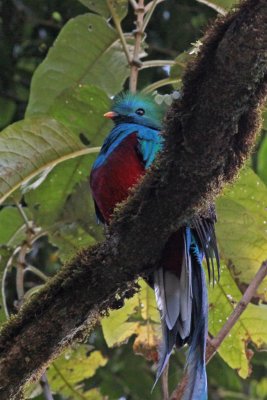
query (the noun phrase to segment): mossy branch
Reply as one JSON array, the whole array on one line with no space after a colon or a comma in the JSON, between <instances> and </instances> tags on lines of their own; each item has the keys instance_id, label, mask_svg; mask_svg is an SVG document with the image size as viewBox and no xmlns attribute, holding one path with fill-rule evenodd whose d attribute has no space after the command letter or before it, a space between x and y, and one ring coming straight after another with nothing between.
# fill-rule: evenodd
<instances>
[{"instance_id":1,"label":"mossy branch","mask_svg":"<svg viewBox=\"0 0 267 400\"><path fill-rule=\"evenodd\" d=\"M35 295L29 303L25 304L19 314L5 325L0 334L0 400L20 397L25 381L40 377L46 366L67 346L75 340L82 340L109 308L119 308L125 298L131 296L137 289L133 280L158 265L162 249L169 235L197 212L204 212L209 201L213 200L225 184L234 178L252 148L260 123L260 108L267 92L267 0L248 0L235 12L219 20L207 32L199 54L185 75L183 97L172 105L166 116L165 127L166 146L155 165L142 180L141 184L135 189L132 197L116 212L106 240L102 243L78 253L42 291Z\"/></svg>"}]
</instances>

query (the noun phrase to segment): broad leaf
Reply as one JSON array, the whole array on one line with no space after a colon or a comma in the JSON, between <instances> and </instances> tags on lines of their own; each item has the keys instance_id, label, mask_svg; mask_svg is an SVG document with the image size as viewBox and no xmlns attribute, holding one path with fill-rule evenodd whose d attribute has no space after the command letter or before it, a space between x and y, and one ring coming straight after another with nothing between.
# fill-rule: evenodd
<instances>
[{"instance_id":1,"label":"broad leaf","mask_svg":"<svg viewBox=\"0 0 267 400\"><path fill-rule=\"evenodd\" d=\"M91 149L87 149L78 138L73 135L68 129L58 122L50 118L38 118L34 117L14 124L2 131L0 138L0 152L1 156L0 167L0 203L4 201L9 195L24 183L31 179L46 169L54 166L64 160L75 157L81 154L90 153Z\"/></svg>"},{"instance_id":2,"label":"broad leaf","mask_svg":"<svg viewBox=\"0 0 267 400\"><path fill-rule=\"evenodd\" d=\"M160 316L156 303L154 290L143 280L139 280L140 290L141 291L137 294L140 303L141 311L141 315L144 320L149 321L153 321L159 323L160 321Z\"/></svg>"},{"instance_id":3,"label":"broad leaf","mask_svg":"<svg viewBox=\"0 0 267 400\"><path fill-rule=\"evenodd\" d=\"M126 58L123 52L116 32L102 17L92 14L86 14L71 19L64 27L61 31L54 45L49 51L47 56L43 63L37 68L32 81L30 98L27 110L27 115L47 113L57 97L61 96L66 89L75 89L80 85L93 84L101 88L109 95L114 95L121 89L125 80L129 74Z\"/></svg>"},{"instance_id":4,"label":"broad leaf","mask_svg":"<svg viewBox=\"0 0 267 400\"><path fill-rule=\"evenodd\" d=\"M134 334L139 325L139 322L128 322L129 317L136 313L139 305L138 298L135 294L135 296L125 301L125 305L121 309L117 310L112 310L109 315L109 316L102 319L102 326L103 332L106 342L109 347L120 344L125 341L133 334Z\"/></svg>"},{"instance_id":5,"label":"broad leaf","mask_svg":"<svg viewBox=\"0 0 267 400\"><path fill-rule=\"evenodd\" d=\"M67 161L63 164L56 167L48 176L43 184L35 190L26 194L26 201L33 213L34 217L38 224L47 227L51 227L55 223L66 221L66 209L68 207L68 214L72 216L72 221L68 219L69 223L77 221L78 218L84 221L84 225L96 226L96 221L92 199L89 189L89 183L88 179L92 164L95 158L95 154L93 154ZM74 90L69 89L64 91L55 101L50 111L53 116L71 130L74 135L81 138L85 144L94 145L102 144L110 126L110 122L105 119L102 115L110 108L110 100L102 90L96 87L86 85L78 87ZM84 186L76 187L79 182L84 182ZM70 195L73 206L67 207L70 202ZM83 229L89 230L83 225ZM74 203L74 193L76 193L75 198Z\"/></svg>"},{"instance_id":6,"label":"broad leaf","mask_svg":"<svg viewBox=\"0 0 267 400\"><path fill-rule=\"evenodd\" d=\"M154 362L158 362L158 351L160 343L160 339L159 338L160 334L160 330L159 325L153 324L148 322L144 325L140 324L139 325L135 332L136 336L133 346L133 349L136 354L141 355L146 359Z\"/></svg>"},{"instance_id":7,"label":"broad leaf","mask_svg":"<svg viewBox=\"0 0 267 400\"><path fill-rule=\"evenodd\" d=\"M81 382L86 379L91 378L95 373L98 368L106 365L107 361L99 351L94 351L87 355L88 351L88 346L84 345L80 345L75 351L71 350L68 350L51 365L47 373L49 383L53 391L69 398L81 398L91 400L95 399L99 400L102 398L97 391L86 391Z\"/></svg>"},{"instance_id":8,"label":"broad leaf","mask_svg":"<svg viewBox=\"0 0 267 400\"><path fill-rule=\"evenodd\" d=\"M3 245L14 247L21 243L25 236L25 225L23 220L17 208L8 206L3 208L0 212L0 246Z\"/></svg>"},{"instance_id":9,"label":"broad leaf","mask_svg":"<svg viewBox=\"0 0 267 400\"><path fill-rule=\"evenodd\" d=\"M253 342L258 348L267 343L267 333L266 329L267 319L267 305L259 305L249 304L247 308L229 334L219 348L219 354L231 368L237 369L240 376L246 378L250 373L250 359L252 354L247 347L248 343ZM231 313L242 296L231 275L229 270L223 265L220 283L209 291L209 301L210 305L209 314L209 331L215 336L225 323Z\"/></svg>"},{"instance_id":10,"label":"broad leaf","mask_svg":"<svg viewBox=\"0 0 267 400\"><path fill-rule=\"evenodd\" d=\"M107 18L110 16L110 12L109 8L107 4L107 0L79 0L80 2L91 10L100 14ZM128 0L111 0L110 3L116 13L120 19L124 18L127 14L128 10Z\"/></svg>"},{"instance_id":11,"label":"broad leaf","mask_svg":"<svg viewBox=\"0 0 267 400\"><path fill-rule=\"evenodd\" d=\"M50 109L50 115L62 123L76 135L82 139L87 146L95 146L102 145L105 137L112 126L111 121L103 117L103 114L110 110L110 100L105 92L97 87L92 85L80 85L74 89L68 89L62 92L59 97L56 98Z\"/></svg>"},{"instance_id":12,"label":"broad leaf","mask_svg":"<svg viewBox=\"0 0 267 400\"><path fill-rule=\"evenodd\" d=\"M16 109L16 105L15 101L11 100L8 99L1 96L0 97L0 107L1 111L0 116L0 128L2 128L9 124L14 116Z\"/></svg>"},{"instance_id":13,"label":"broad leaf","mask_svg":"<svg viewBox=\"0 0 267 400\"><path fill-rule=\"evenodd\" d=\"M67 197L71 194L74 189L76 184L82 180L86 180L89 174L91 164L92 160L90 156L83 156L65 162L55 167L53 171L48 176L44 182L36 189L26 193L25 198L28 206L32 211L36 223L44 227L50 227L60 219L63 214L65 204Z\"/></svg>"},{"instance_id":14,"label":"broad leaf","mask_svg":"<svg viewBox=\"0 0 267 400\"><path fill-rule=\"evenodd\" d=\"M236 281L241 289L245 288L250 282L260 267L262 262L266 259L267 251L267 188L260 180L256 174L250 169L246 168L242 172L240 177L237 182L226 190L224 195L218 199L217 203L218 221L216 225L216 229L221 257L229 267ZM266 278L258 290L258 295L263 299L267 300L267 285Z\"/></svg>"},{"instance_id":15,"label":"broad leaf","mask_svg":"<svg viewBox=\"0 0 267 400\"><path fill-rule=\"evenodd\" d=\"M56 229L52 230L50 237L51 242L55 245L59 247L60 251L59 255L62 262L68 261L76 252L82 248L87 247L95 243L95 239L81 228L81 227L74 223L69 225L63 224Z\"/></svg>"},{"instance_id":16,"label":"broad leaf","mask_svg":"<svg viewBox=\"0 0 267 400\"><path fill-rule=\"evenodd\" d=\"M159 313L156 306L153 290L142 280L139 281L140 291L134 297L125 301L125 305L121 309L111 311L109 317L102 319L102 328L105 339L109 347L119 344L128 340L133 334L137 335L134 346L135 351L139 353L145 354L146 357L149 357L155 361L156 343L158 340L160 333L158 328L159 318ZM139 322L135 322L137 318ZM154 320L157 324L153 324Z\"/></svg>"}]
</instances>

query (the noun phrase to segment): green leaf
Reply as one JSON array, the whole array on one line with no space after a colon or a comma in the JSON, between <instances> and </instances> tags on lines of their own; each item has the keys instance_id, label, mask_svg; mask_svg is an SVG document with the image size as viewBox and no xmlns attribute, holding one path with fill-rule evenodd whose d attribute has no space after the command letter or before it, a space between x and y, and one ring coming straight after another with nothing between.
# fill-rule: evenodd
<instances>
[{"instance_id":1,"label":"green leaf","mask_svg":"<svg viewBox=\"0 0 267 400\"><path fill-rule=\"evenodd\" d=\"M90 153L93 149L87 149L68 129L58 122L49 118L38 118L34 117L14 124L2 131L0 137L0 149L1 159L0 164L1 168L0 173L0 203L2 202L19 187L48 168L53 167L60 162L83 154Z\"/></svg>"},{"instance_id":2,"label":"green leaf","mask_svg":"<svg viewBox=\"0 0 267 400\"><path fill-rule=\"evenodd\" d=\"M109 9L107 4L107 0L79 0L81 3L91 10L102 15L107 19L110 15ZM120 19L122 19L127 15L128 9L128 0L111 0L111 5L115 8L115 12L116 12Z\"/></svg>"},{"instance_id":3,"label":"green leaf","mask_svg":"<svg viewBox=\"0 0 267 400\"><path fill-rule=\"evenodd\" d=\"M218 215L218 222L216 225L216 229L221 257L230 268L233 275L240 288L245 288L250 282L266 258L267 250L267 188L260 180L258 176L249 168L245 168L241 173L240 177L237 182L226 190L224 195L218 199L216 204ZM260 286L257 293L263 299L267 300L266 279Z\"/></svg>"},{"instance_id":4,"label":"green leaf","mask_svg":"<svg viewBox=\"0 0 267 400\"><path fill-rule=\"evenodd\" d=\"M151 357L150 351L152 347L155 353L155 345L156 339L159 335L156 326L160 322L159 313L157 309L153 290L148 286L144 280L140 279L138 283L140 286L140 292L130 299L126 300L124 306L120 309L111 311L109 316L102 320L102 329L106 342L109 347L120 344L128 340L133 334L137 335L134 346L136 351L137 347L140 354L141 351L139 350L142 346L146 349L147 356ZM130 321L132 318L134 322Z\"/></svg>"},{"instance_id":5,"label":"green leaf","mask_svg":"<svg viewBox=\"0 0 267 400\"><path fill-rule=\"evenodd\" d=\"M267 333L266 329L267 319L267 305L259 305L249 304L247 308L219 348L219 353L226 363L232 368L237 369L239 374L242 378L246 378L250 373L250 362L251 354L247 348L248 343L253 342L258 348L267 343ZM209 330L214 337L223 326L234 309L237 302L241 299L242 295L234 281L229 270L224 266L222 267L221 281L215 287L210 289L209 294Z\"/></svg>"},{"instance_id":6,"label":"green leaf","mask_svg":"<svg viewBox=\"0 0 267 400\"><path fill-rule=\"evenodd\" d=\"M139 304L138 298L135 294L135 296L125 301L125 305L119 310L111 310L109 316L102 319L102 328L104 336L106 342L109 347L120 344L125 341L133 334L134 334L139 325L139 322L127 322L129 317L136 313L136 309L138 308Z\"/></svg>"},{"instance_id":7,"label":"green leaf","mask_svg":"<svg viewBox=\"0 0 267 400\"><path fill-rule=\"evenodd\" d=\"M5 245L14 247L15 246L22 242L22 241L25 236L25 227L24 222L17 208L15 207L4 207L0 212L0 246L4 244Z\"/></svg>"},{"instance_id":8,"label":"green leaf","mask_svg":"<svg viewBox=\"0 0 267 400\"><path fill-rule=\"evenodd\" d=\"M16 110L16 105L15 101L2 97L0 97L0 107L1 111L0 116L0 128L2 128L9 124L11 122Z\"/></svg>"},{"instance_id":9,"label":"green leaf","mask_svg":"<svg viewBox=\"0 0 267 400\"><path fill-rule=\"evenodd\" d=\"M60 249L60 259L64 262L68 260L76 253L81 249L95 243L95 239L80 227L73 223L69 225L64 224L58 228L54 231L52 231L50 236L53 243L55 245Z\"/></svg>"},{"instance_id":10,"label":"green leaf","mask_svg":"<svg viewBox=\"0 0 267 400\"><path fill-rule=\"evenodd\" d=\"M65 220L64 215L69 197L72 194L77 191L77 184L84 181L88 189L85 194L84 188L79 188L82 192L82 196L76 195L76 203L72 202L72 208L77 211L81 220L81 211L83 211L83 221L96 225L95 215L92 198L89 188L88 176L89 176L92 164L95 158L95 154L69 160L58 166L51 172L43 183L36 189L26 194L25 198L29 207L32 211L35 221L40 225L50 229L52 225L59 221ZM97 145L102 143L110 127L110 122L105 119L102 115L110 108L110 100L102 90L93 86L81 85L74 90L69 89L64 91L55 101L50 111L53 116L71 130L74 136L81 137L82 140L91 145ZM72 222L74 222L76 217L72 211ZM77 207L78 202L80 209Z\"/></svg>"},{"instance_id":11,"label":"green leaf","mask_svg":"<svg viewBox=\"0 0 267 400\"><path fill-rule=\"evenodd\" d=\"M92 85L80 85L74 89L67 89L61 93L61 94L50 108L50 113L54 118L62 123L76 135L84 140L91 146L102 145L104 139L112 125L111 121L103 117L103 114L110 109L111 102L110 100L104 91Z\"/></svg>"},{"instance_id":12,"label":"green leaf","mask_svg":"<svg viewBox=\"0 0 267 400\"><path fill-rule=\"evenodd\" d=\"M74 17L65 25L43 63L37 68L32 81L29 104L27 110L27 116L35 114L48 113L56 98L60 96L67 89L75 89L81 85L92 84L100 88L109 95L114 95L122 88L125 80L129 74L129 70L126 58L123 52L116 32L102 17L92 14L88 14Z\"/></svg>"},{"instance_id":13,"label":"green leaf","mask_svg":"<svg viewBox=\"0 0 267 400\"><path fill-rule=\"evenodd\" d=\"M95 399L100 400L102 396L96 397L97 392L95 390L91 391L86 391L81 383L84 380L93 377L98 368L106 365L107 361L99 351L94 351L87 355L88 351L88 346L84 345L80 345L75 351L71 350L68 350L50 366L47 372L49 383L53 391L69 398Z\"/></svg>"},{"instance_id":14,"label":"green leaf","mask_svg":"<svg viewBox=\"0 0 267 400\"><path fill-rule=\"evenodd\" d=\"M257 170L258 174L265 184L267 187L267 134L266 132L265 137L260 147L257 157ZM267 129L267 112L266 114L266 131Z\"/></svg>"},{"instance_id":15,"label":"green leaf","mask_svg":"<svg viewBox=\"0 0 267 400\"><path fill-rule=\"evenodd\" d=\"M33 217L36 223L44 227L49 228L55 223L60 220L61 216L64 212L64 208L67 197L71 194L74 189L76 184L82 180L84 180L88 177L92 160L90 156L83 156L65 162L55 167L53 171L48 176L44 182L36 189L32 190L25 194L26 201L29 208L33 212Z\"/></svg>"},{"instance_id":16,"label":"green leaf","mask_svg":"<svg viewBox=\"0 0 267 400\"><path fill-rule=\"evenodd\" d=\"M158 311L156 303L154 290L143 280L139 280L139 284L141 288L140 292L138 294L139 301L141 308L141 314L142 318L146 321L153 321L158 323L160 322L160 318L159 311Z\"/></svg>"},{"instance_id":17,"label":"green leaf","mask_svg":"<svg viewBox=\"0 0 267 400\"><path fill-rule=\"evenodd\" d=\"M189 61L192 61L194 56L188 52L186 51L177 56L174 61L175 61L176 64L170 68L170 78L179 80L179 83L184 73L186 67Z\"/></svg>"},{"instance_id":18,"label":"green leaf","mask_svg":"<svg viewBox=\"0 0 267 400\"><path fill-rule=\"evenodd\" d=\"M201 3L202 3L215 10L219 13L222 14L226 14L226 12L236 5L236 1L234 0L196 0Z\"/></svg>"}]
</instances>

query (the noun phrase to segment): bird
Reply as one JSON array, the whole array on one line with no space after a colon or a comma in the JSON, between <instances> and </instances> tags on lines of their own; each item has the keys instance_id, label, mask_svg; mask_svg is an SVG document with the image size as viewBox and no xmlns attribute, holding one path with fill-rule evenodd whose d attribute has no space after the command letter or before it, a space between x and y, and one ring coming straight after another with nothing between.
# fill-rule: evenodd
<instances>
[{"instance_id":1,"label":"bird","mask_svg":"<svg viewBox=\"0 0 267 400\"><path fill-rule=\"evenodd\" d=\"M208 325L208 304L205 272L202 264L205 256L210 280L215 280L214 276L215 262L219 273L219 257L214 226L216 221L215 207L211 205L205 216L197 215L186 225L171 234L163 250L159 264L146 280L154 288L157 305L161 315L162 335L162 342L160 346L158 367L155 385L163 373L174 347L180 348L187 344L188 348L185 369L186 384L183 395L183 400L207 400L207 382L205 362L205 355ZM164 139L162 133L162 126L165 109L154 101L154 97L140 93L124 92L114 98L111 108L104 116L112 120L115 125L107 136L93 165L90 176L90 185L98 221L109 224L117 204L127 199L132 189L151 166L157 155L164 148Z\"/></svg>"}]
</instances>

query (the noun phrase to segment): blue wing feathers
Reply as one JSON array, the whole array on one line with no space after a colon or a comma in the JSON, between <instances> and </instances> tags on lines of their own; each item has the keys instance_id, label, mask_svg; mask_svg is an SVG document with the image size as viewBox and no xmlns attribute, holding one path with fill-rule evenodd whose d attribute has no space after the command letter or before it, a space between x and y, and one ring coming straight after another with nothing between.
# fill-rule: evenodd
<instances>
[{"instance_id":1,"label":"blue wing feathers","mask_svg":"<svg viewBox=\"0 0 267 400\"><path fill-rule=\"evenodd\" d=\"M146 168L150 166L154 160L157 153L162 147L162 138L158 130L136 124L128 123L117 125L112 129L110 133L105 140L103 144L100 152L93 166L93 169L100 167L104 163L106 162L108 158L112 153L119 145L124 140L133 133L137 134L139 145L139 150L141 154Z\"/></svg>"}]
</instances>

